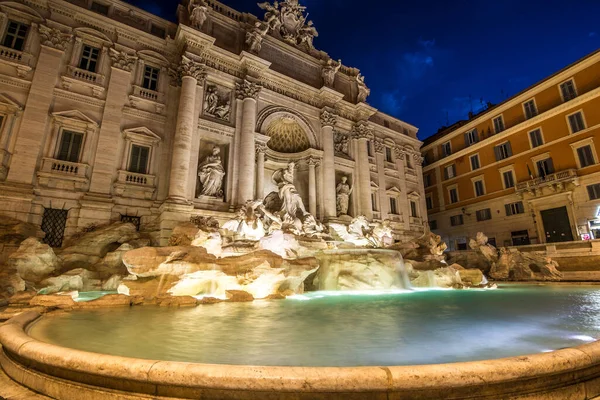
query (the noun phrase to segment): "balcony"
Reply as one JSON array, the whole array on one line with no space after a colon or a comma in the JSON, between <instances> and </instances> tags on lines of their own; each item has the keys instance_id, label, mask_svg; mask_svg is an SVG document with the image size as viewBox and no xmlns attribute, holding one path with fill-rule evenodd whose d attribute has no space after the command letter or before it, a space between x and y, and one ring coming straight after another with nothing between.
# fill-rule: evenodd
<instances>
[{"instance_id":1,"label":"balcony","mask_svg":"<svg viewBox=\"0 0 600 400\"><path fill-rule=\"evenodd\" d=\"M156 179L155 175L141 174L122 170L118 170L118 174L117 181L114 186L116 195L126 197L150 200L152 199L156 189Z\"/></svg>"},{"instance_id":2,"label":"balcony","mask_svg":"<svg viewBox=\"0 0 600 400\"><path fill-rule=\"evenodd\" d=\"M544 189L548 189L552 192L559 192L565 189L570 184L578 185L578 180L577 171L574 169L567 169L569 170L560 171L549 175L518 183L517 182L516 189L517 194L522 195L528 193L534 196L543 194Z\"/></svg>"},{"instance_id":3,"label":"balcony","mask_svg":"<svg viewBox=\"0 0 600 400\"><path fill-rule=\"evenodd\" d=\"M402 215L397 214L393 214L392 213L388 214L388 219L391 221L399 223L402 223L403 221Z\"/></svg>"},{"instance_id":4,"label":"balcony","mask_svg":"<svg viewBox=\"0 0 600 400\"><path fill-rule=\"evenodd\" d=\"M144 110L160 114L162 114L164 110L165 106L164 94L160 92L152 90L146 89L140 86L134 85L133 88L133 93L129 97L130 103L133 107Z\"/></svg>"},{"instance_id":5,"label":"balcony","mask_svg":"<svg viewBox=\"0 0 600 400\"><path fill-rule=\"evenodd\" d=\"M104 93L106 80L104 75L99 74L82 69L72 66L68 66L66 74L62 76L62 85L65 90L70 90L73 85L77 85L84 86L89 93L90 88L93 96L98 98Z\"/></svg>"},{"instance_id":6,"label":"balcony","mask_svg":"<svg viewBox=\"0 0 600 400\"><path fill-rule=\"evenodd\" d=\"M89 182L88 176L89 166L90 165L59 160L51 158L44 158L42 161L42 166L37 174L40 185L54 188L78 190L84 190Z\"/></svg>"},{"instance_id":7,"label":"balcony","mask_svg":"<svg viewBox=\"0 0 600 400\"><path fill-rule=\"evenodd\" d=\"M409 217L409 224L411 225L422 226L423 223L421 218L419 217Z\"/></svg>"},{"instance_id":8,"label":"balcony","mask_svg":"<svg viewBox=\"0 0 600 400\"><path fill-rule=\"evenodd\" d=\"M30 62L32 58L32 55L28 53L12 49L4 46L0 46L0 60L15 67L17 71L17 75L22 78L32 69L30 66Z\"/></svg>"}]
</instances>

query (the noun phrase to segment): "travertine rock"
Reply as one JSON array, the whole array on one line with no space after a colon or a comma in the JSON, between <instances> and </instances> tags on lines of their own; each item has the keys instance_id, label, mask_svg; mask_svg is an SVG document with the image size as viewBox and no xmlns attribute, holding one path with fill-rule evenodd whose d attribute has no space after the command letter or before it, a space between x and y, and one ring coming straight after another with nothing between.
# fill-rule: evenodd
<instances>
[{"instance_id":1,"label":"travertine rock","mask_svg":"<svg viewBox=\"0 0 600 400\"><path fill-rule=\"evenodd\" d=\"M481 270L477 269L466 269L462 268L464 269L458 270L458 273L462 282L466 286L479 286L483 284L488 283L484 276Z\"/></svg>"},{"instance_id":2,"label":"travertine rock","mask_svg":"<svg viewBox=\"0 0 600 400\"><path fill-rule=\"evenodd\" d=\"M227 289L226 294L228 301L235 302L249 302L254 300L254 297L250 293L240 290L228 290Z\"/></svg>"},{"instance_id":3,"label":"travertine rock","mask_svg":"<svg viewBox=\"0 0 600 400\"><path fill-rule=\"evenodd\" d=\"M194 223L190 222L184 222L174 227L170 238L169 239L169 246L190 246L192 242L196 237L200 230Z\"/></svg>"},{"instance_id":4,"label":"travertine rock","mask_svg":"<svg viewBox=\"0 0 600 400\"><path fill-rule=\"evenodd\" d=\"M516 263L512 269L510 270L509 277L513 280L521 281L525 281L534 280L535 276L533 272L529 266L525 263Z\"/></svg>"},{"instance_id":5,"label":"travertine rock","mask_svg":"<svg viewBox=\"0 0 600 400\"><path fill-rule=\"evenodd\" d=\"M75 307L77 303L73 299L70 295L38 295L32 298L29 304L32 306L37 306L58 308L65 309L71 309Z\"/></svg>"},{"instance_id":6,"label":"travertine rock","mask_svg":"<svg viewBox=\"0 0 600 400\"><path fill-rule=\"evenodd\" d=\"M0 216L0 243L7 244L18 244L27 238L34 237L41 239L46 235L37 225L20 221L16 219L4 216Z\"/></svg>"},{"instance_id":7,"label":"travertine rock","mask_svg":"<svg viewBox=\"0 0 600 400\"><path fill-rule=\"evenodd\" d=\"M26 281L35 283L39 282L51 274L60 267L60 263L52 248L46 244L42 243L37 238L28 238L22 242L18 250L9 257L7 263L9 267L17 271L20 277Z\"/></svg>"}]
</instances>

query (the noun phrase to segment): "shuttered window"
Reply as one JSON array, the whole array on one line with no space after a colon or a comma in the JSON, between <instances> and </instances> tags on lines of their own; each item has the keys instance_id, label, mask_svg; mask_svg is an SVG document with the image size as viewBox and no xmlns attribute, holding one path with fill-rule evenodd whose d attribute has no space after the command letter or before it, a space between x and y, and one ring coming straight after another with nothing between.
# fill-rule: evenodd
<instances>
[{"instance_id":1,"label":"shuttered window","mask_svg":"<svg viewBox=\"0 0 600 400\"><path fill-rule=\"evenodd\" d=\"M450 217L451 226L456 226L463 225L463 215L461 214L453 216Z\"/></svg>"},{"instance_id":2,"label":"shuttered window","mask_svg":"<svg viewBox=\"0 0 600 400\"><path fill-rule=\"evenodd\" d=\"M67 131L62 131L61 139L58 153L56 158L59 160L77 163L79 160L82 145L83 141L83 134L75 132Z\"/></svg>"},{"instance_id":3,"label":"shuttered window","mask_svg":"<svg viewBox=\"0 0 600 400\"><path fill-rule=\"evenodd\" d=\"M493 122L494 126L494 129L495 133L499 133L505 130L504 122L502 116L497 116L499 117L494 118Z\"/></svg>"},{"instance_id":4,"label":"shuttered window","mask_svg":"<svg viewBox=\"0 0 600 400\"><path fill-rule=\"evenodd\" d=\"M483 180L478 180L474 182L474 186L475 196L478 197L485 195L485 189Z\"/></svg>"},{"instance_id":5,"label":"shuttered window","mask_svg":"<svg viewBox=\"0 0 600 400\"><path fill-rule=\"evenodd\" d=\"M477 154L474 155L470 157L471 170L476 170L480 168L480 164L479 155Z\"/></svg>"},{"instance_id":6,"label":"shuttered window","mask_svg":"<svg viewBox=\"0 0 600 400\"><path fill-rule=\"evenodd\" d=\"M465 146L467 147L472 145L478 142L479 140L477 129L474 129L464 134Z\"/></svg>"},{"instance_id":7,"label":"shuttered window","mask_svg":"<svg viewBox=\"0 0 600 400\"><path fill-rule=\"evenodd\" d=\"M449 190L449 195L450 203L457 203L459 200L458 196L458 192L456 188L453 188Z\"/></svg>"},{"instance_id":8,"label":"shuttered window","mask_svg":"<svg viewBox=\"0 0 600 400\"><path fill-rule=\"evenodd\" d=\"M477 209L476 214L477 221L482 221L489 220L493 217L491 215L491 211L490 207L485 209L478 210Z\"/></svg>"},{"instance_id":9,"label":"shuttered window","mask_svg":"<svg viewBox=\"0 0 600 400\"><path fill-rule=\"evenodd\" d=\"M589 199L592 200L600 199L600 184L595 184L587 186L588 196L589 194Z\"/></svg>"},{"instance_id":10,"label":"shuttered window","mask_svg":"<svg viewBox=\"0 0 600 400\"><path fill-rule=\"evenodd\" d=\"M147 167L149 155L149 148L145 146L132 145L129 166L128 171L130 172L142 174L147 174Z\"/></svg>"},{"instance_id":11,"label":"shuttered window","mask_svg":"<svg viewBox=\"0 0 600 400\"><path fill-rule=\"evenodd\" d=\"M586 145L578 148L577 151L578 159L579 157L580 167L582 168L596 164L595 163L595 162L591 146L590 145Z\"/></svg>"},{"instance_id":12,"label":"shuttered window","mask_svg":"<svg viewBox=\"0 0 600 400\"><path fill-rule=\"evenodd\" d=\"M520 200L519 202L511 203L505 205L506 216L507 215L508 216L525 213L524 212L524 208L523 204Z\"/></svg>"},{"instance_id":13,"label":"shuttered window","mask_svg":"<svg viewBox=\"0 0 600 400\"><path fill-rule=\"evenodd\" d=\"M572 133L575 133L585 129L585 126L582 113L578 112L569 116L568 115L568 119L570 127Z\"/></svg>"},{"instance_id":14,"label":"shuttered window","mask_svg":"<svg viewBox=\"0 0 600 400\"><path fill-rule=\"evenodd\" d=\"M503 180L505 189L511 188L515 186L513 171L505 171L507 172L503 172L502 177L503 175Z\"/></svg>"},{"instance_id":15,"label":"shuttered window","mask_svg":"<svg viewBox=\"0 0 600 400\"><path fill-rule=\"evenodd\" d=\"M548 158L546 159L537 161L536 165L538 170L538 176L544 178L549 174L553 174L555 172L552 158Z\"/></svg>"},{"instance_id":16,"label":"shuttered window","mask_svg":"<svg viewBox=\"0 0 600 400\"><path fill-rule=\"evenodd\" d=\"M410 202L411 216L411 217L416 218L418 217L418 213L417 206L416 202L411 200Z\"/></svg>"},{"instance_id":17,"label":"shuttered window","mask_svg":"<svg viewBox=\"0 0 600 400\"><path fill-rule=\"evenodd\" d=\"M445 142L447 143L442 144L442 148L443 154L444 156L448 156L452 154L451 147L451 146L450 142Z\"/></svg>"},{"instance_id":18,"label":"shuttered window","mask_svg":"<svg viewBox=\"0 0 600 400\"><path fill-rule=\"evenodd\" d=\"M564 101L566 102L576 97L577 95L574 84L573 80L572 79L566 82L565 82L560 85L560 90Z\"/></svg>"},{"instance_id":19,"label":"shuttered window","mask_svg":"<svg viewBox=\"0 0 600 400\"><path fill-rule=\"evenodd\" d=\"M156 91L157 89L158 80L160 69L149 66L144 66L144 75L142 85L145 89Z\"/></svg>"},{"instance_id":20,"label":"shuttered window","mask_svg":"<svg viewBox=\"0 0 600 400\"><path fill-rule=\"evenodd\" d=\"M450 179L455 177L456 175L456 169L454 164L447 166L444 169L444 175L445 179Z\"/></svg>"},{"instance_id":21,"label":"shuttered window","mask_svg":"<svg viewBox=\"0 0 600 400\"><path fill-rule=\"evenodd\" d=\"M532 148L534 148L543 145L543 140L541 132L539 128L529 132L529 134Z\"/></svg>"},{"instance_id":22,"label":"shuttered window","mask_svg":"<svg viewBox=\"0 0 600 400\"><path fill-rule=\"evenodd\" d=\"M534 100L533 99L528 101L523 104L525 116L527 120L534 117L538 114L537 111Z\"/></svg>"},{"instance_id":23,"label":"shuttered window","mask_svg":"<svg viewBox=\"0 0 600 400\"><path fill-rule=\"evenodd\" d=\"M433 203L432 198L431 196L427 196L426 199L426 206L427 210L431 210L433 207Z\"/></svg>"},{"instance_id":24,"label":"shuttered window","mask_svg":"<svg viewBox=\"0 0 600 400\"><path fill-rule=\"evenodd\" d=\"M396 198L391 197L390 199L389 197L390 209L390 213L396 215L398 214Z\"/></svg>"},{"instance_id":25,"label":"shuttered window","mask_svg":"<svg viewBox=\"0 0 600 400\"><path fill-rule=\"evenodd\" d=\"M512 156L513 155L511 146L510 142L506 142L501 144L494 147L495 156L497 161L499 161L507 158Z\"/></svg>"}]
</instances>

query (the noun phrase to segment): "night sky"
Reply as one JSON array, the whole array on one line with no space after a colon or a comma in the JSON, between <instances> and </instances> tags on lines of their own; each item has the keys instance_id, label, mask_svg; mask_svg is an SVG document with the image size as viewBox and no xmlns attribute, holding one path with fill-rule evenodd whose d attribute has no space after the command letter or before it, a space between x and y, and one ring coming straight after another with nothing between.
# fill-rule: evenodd
<instances>
[{"instance_id":1,"label":"night sky","mask_svg":"<svg viewBox=\"0 0 600 400\"><path fill-rule=\"evenodd\" d=\"M314 45L336 59L341 58L344 64L361 69L372 92L367 101L372 105L419 128L419 138L423 139L435 133L440 126L467 118L468 112L482 110L482 102L498 103L564 67L600 47L600 0L421 0L413 1L391 0L368 1L348 0L301 0L319 32ZM175 20L176 1L158 0L129 0L133 4L170 20ZM252 13L262 18L263 13L253 0L221 0L227 5L239 11Z\"/></svg>"}]
</instances>

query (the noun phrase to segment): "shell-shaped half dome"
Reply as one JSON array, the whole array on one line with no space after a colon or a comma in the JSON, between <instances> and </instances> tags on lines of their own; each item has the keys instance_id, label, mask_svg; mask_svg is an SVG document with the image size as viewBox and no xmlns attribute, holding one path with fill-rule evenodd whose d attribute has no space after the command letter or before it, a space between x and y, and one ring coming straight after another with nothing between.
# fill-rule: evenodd
<instances>
[{"instance_id":1,"label":"shell-shaped half dome","mask_svg":"<svg viewBox=\"0 0 600 400\"><path fill-rule=\"evenodd\" d=\"M265 132L270 138L267 144L272 150L283 153L296 153L304 151L310 148L310 143L304 130L295 119L285 117L272 121Z\"/></svg>"}]
</instances>

